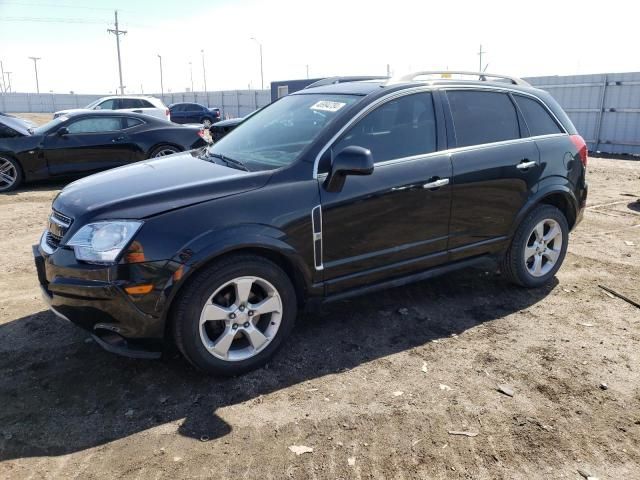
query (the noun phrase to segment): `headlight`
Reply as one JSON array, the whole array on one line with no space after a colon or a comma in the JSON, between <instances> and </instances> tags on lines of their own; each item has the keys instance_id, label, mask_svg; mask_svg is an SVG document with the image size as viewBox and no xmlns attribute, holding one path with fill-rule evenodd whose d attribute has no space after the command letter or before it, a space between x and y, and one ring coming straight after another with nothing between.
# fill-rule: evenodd
<instances>
[{"instance_id":1,"label":"headlight","mask_svg":"<svg viewBox=\"0 0 640 480\"><path fill-rule=\"evenodd\" d=\"M104 263L114 262L117 257L134 236L143 223L139 221L105 221L87 224L74 234L67 245L73 247L76 259L89 262Z\"/></svg>"}]
</instances>

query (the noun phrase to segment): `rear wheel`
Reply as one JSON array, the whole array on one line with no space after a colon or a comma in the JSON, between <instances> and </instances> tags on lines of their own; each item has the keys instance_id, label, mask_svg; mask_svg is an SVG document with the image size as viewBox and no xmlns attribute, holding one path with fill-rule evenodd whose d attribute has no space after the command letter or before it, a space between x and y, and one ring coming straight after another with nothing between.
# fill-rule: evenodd
<instances>
[{"instance_id":1,"label":"rear wheel","mask_svg":"<svg viewBox=\"0 0 640 480\"><path fill-rule=\"evenodd\" d=\"M201 120L201 124L206 128L210 128L213 123L211 119L206 117Z\"/></svg>"},{"instance_id":2,"label":"rear wheel","mask_svg":"<svg viewBox=\"0 0 640 480\"><path fill-rule=\"evenodd\" d=\"M206 268L190 281L178 300L172 318L176 344L187 360L201 370L211 374L228 375L237 375L261 366L274 354L292 330L297 312L296 294L289 278L277 265L259 256L238 255L223 259Z\"/></svg>"},{"instance_id":3,"label":"rear wheel","mask_svg":"<svg viewBox=\"0 0 640 480\"><path fill-rule=\"evenodd\" d=\"M21 168L17 161L10 157L0 155L0 192L7 192L15 189L22 183L23 177Z\"/></svg>"},{"instance_id":4,"label":"rear wheel","mask_svg":"<svg viewBox=\"0 0 640 480\"><path fill-rule=\"evenodd\" d=\"M163 145L154 149L149 156L149 158L154 158L161 157L169 155L180 152L181 150L175 146L167 145Z\"/></svg>"},{"instance_id":5,"label":"rear wheel","mask_svg":"<svg viewBox=\"0 0 640 480\"><path fill-rule=\"evenodd\" d=\"M501 270L508 279L519 285L532 288L541 286L554 276L560 267L565 257L568 243L569 226L563 213L555 207L550 205L539 205L529 214L519 227L514 236L511 246L503 258Z\"/></svg>"}]
</instances>

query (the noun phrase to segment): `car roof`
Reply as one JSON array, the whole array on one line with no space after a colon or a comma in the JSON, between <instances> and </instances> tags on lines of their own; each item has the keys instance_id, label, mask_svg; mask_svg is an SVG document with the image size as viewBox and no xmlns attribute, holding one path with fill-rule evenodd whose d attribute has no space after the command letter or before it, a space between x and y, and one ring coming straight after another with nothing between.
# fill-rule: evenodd
<instances>
[{"instance_id":1,"label":"car roof","mask_svg":"<svg viewBox=\"0 0 640 480\"><path fill-rule=\"evenodd\" d=\"M431 86L436 88L445 87L451 88L460 87L465 87L494 88L505 89L538 95L543 91L526 84L515 84L505 81L496 81L440 78L441 79L433 79L417 80L396 82L384 80L374 80L345 82L329 84L309 88L292 93L292 95L317 93L324 94L341 94L366 95L383 90L395 91L418 86Z\"/></svg>"},{"instance_id":2,"label":"car roof","mask_svg":"<svg viewBox=\"0 0 640 480\"><path fill-rule=\"evenodd\" d=\"M157 121L164 122L164 120L159 119L150 115L142 114L120 110L83 110L81 111L71 112L63 114L62 116L73 118L85 116L85 117L100 116L123 116L133 118L137 118L143 120L147 122L152 121Z\"/></svg>"}]
</instances>

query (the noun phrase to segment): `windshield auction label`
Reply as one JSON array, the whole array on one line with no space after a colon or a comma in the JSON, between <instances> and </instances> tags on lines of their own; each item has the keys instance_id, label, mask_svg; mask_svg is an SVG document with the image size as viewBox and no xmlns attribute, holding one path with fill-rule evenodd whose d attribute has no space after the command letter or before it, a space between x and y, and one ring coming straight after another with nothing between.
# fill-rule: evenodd
<instances>
[{"instance_id":1,"label":"windshield auction label","mask_svg":"<svg viewBox=\"0 0 640 480\"><path fill-rule=\"evenodd\" d=\"M310 107L311 111L312 110L335 112L339 110L347 104L342 102L328 101L319 101Z\"/></svg>"}]
</instances>

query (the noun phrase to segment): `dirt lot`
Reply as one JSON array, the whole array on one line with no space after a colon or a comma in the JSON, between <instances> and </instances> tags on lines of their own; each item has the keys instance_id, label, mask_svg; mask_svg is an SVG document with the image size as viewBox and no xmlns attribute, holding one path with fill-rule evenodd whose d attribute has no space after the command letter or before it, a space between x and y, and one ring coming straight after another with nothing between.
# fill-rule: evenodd
<instances>
[{"instance_id":1,"label":"dirt lot","mask_svg":"<svg viewBox=\"0 0 640 480\"><path fill-rule=\"evenodd\" d=\"M546 288L531 291L511 287L489 266L339 303L300 318L291 340L268 367L236 379L202 378L179 358L162 361L130 360L104 352L85 333L47 312L40 298L29 246L38 240L59 184L38 185L0 197L0 238L5 252L0 277L0 478L278 478L341 478L580 479L579 469L601 479L640 479L640 310L598 288L600 283L640 301L640 162L591 159L589 176L591 194L585 220L572 235L567 259L556 280ZM295 445L312 447L314 452L296 456L288 447ZM515 390L512 398L496 391L500 383ZM477 436L453 436L450 431L469 431Z\"/></svg>"}]
</instances>

